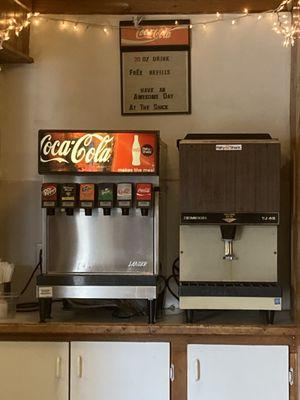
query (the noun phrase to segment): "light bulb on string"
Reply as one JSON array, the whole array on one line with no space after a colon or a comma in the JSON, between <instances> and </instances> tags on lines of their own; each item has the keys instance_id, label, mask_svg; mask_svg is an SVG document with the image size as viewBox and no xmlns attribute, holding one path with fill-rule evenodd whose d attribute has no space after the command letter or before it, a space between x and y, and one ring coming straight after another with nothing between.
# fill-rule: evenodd
<instances>
[{"instance_id":1,"label":"light bulb on string","mask_svg":"<svg viewBox=\"0 0 300 400\"><path fill-rule=\"evenodd\" d=\"M107 26L106 25L103 29L103 31L107 36L109 34L109 30Z\"/></svg>"},{"instance_id":2,"label":"light bulb on string","mask_svg":"<svg viewBox=\"0 0 300 400\"><path fill-rule=\"evenodd\" d=\"M258 22L259 21L262 19L262 15L259 15L257 18Z\"/></svg>"},{"instance_id":3,"label":"light bulb on string","mask_svg":"<svg viewBox=\"0 0 300 400\"><path fill-rule=\"evenodd\" d=\"M60 24L60 28L61 30L65 30L67 27L67 23L66 25L65 21L62 21Z\"/></svg>"},{"instance_id":4,"label":"light bulb on string","mask_svg":"<svg viewBox=\"0 0 300 400\"><path fill-rule=\"evenodd\" d=\"M233 25L236 25L237 23L237 21L235 19L231 21L232 26Z\"/></svg>"},{"instance_id":5,"label":"light bulb on string","mask_svg":"<svg viewBox=\"0 0 300 400\"><path fill-rule=\"evenodd\" d=\"M41 23L40 19L35 17L36 18L34 18L32 23L36 26L40 25L40 21Z\"/></svg>"}]
</instances>

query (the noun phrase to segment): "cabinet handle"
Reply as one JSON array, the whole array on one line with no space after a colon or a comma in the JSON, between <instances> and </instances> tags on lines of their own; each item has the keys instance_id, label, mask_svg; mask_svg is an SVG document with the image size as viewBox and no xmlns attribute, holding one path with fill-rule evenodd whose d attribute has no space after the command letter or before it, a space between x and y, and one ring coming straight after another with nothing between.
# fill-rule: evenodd
<instances>
[{"instance_id":1,"label":"cabinet handle","mask_svg":"<svg viewBox=\"0 0 300 400\"><path fill-rule=\"evenodd\" d=\"M56 377L57 379L61 378L61 357L57 357L56 360Z\"/></svg>"},{"instance_id":2,"label":"cabinet handle","mask_svg":"<svg viewBox=\"0 0 300 400\"><path fill-rule=\"evenodd\" d=\"M174 382L175 378L175 368L173 363L171 363L170 368L170 378L171 382Z\"/></svg>"},{"instance_id":3,"label":"cabinet handle","mask_svg":"<svg viewBox=\"0 0 300 400\"><path fill-rule=\"evenodd\" d=\"M77 374L79 378L82 378L83 372L83 365L82 356L78 356L77 359Z\"/></svg>"},{"instance_id":4,"label":"cabinet handle","mask_svg":"<svg viewBox=\"0 0 300 400\"><path fill-rule=\"evenodd\" d=\"M200 379L201 374L200 363L199 359L196 359L195 362L195 381L199 381Z\"/></svg>"}]
</instances>

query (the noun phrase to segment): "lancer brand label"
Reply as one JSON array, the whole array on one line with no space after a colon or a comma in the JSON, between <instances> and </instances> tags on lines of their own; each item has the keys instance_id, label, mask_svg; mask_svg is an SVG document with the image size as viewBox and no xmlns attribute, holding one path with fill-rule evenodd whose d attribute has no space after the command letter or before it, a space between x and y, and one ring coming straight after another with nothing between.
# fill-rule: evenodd
<instances>
[{"instance_id":1,"label":"lancer brand label","mask_svg":"<svg viewBox=\"0 0 300 400\"><path fill-rule=\"evenodd\" d=\"M137 261L133 260L129 262L128 267L132 267L130 268L136 267L143 268L141 267L146 267L147 263L147 261Z\"/></svg>"}]
</instances>

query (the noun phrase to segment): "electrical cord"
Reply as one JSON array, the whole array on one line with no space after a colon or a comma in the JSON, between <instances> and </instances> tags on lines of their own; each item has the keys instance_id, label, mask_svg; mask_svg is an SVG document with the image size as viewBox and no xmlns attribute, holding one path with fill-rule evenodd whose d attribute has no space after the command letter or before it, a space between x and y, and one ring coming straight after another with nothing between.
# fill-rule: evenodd
<instances>
[{"instance_id":1,"label":"electrical cord","mask_svg":"<svg viewBox=\"0 0 300 400\"><path fill-rule=\"evenodd\" d=\"M175 282L177 281L175 280L173 275L171 275L167 278L166 282L167 288L173 297L177 299L178 300L179 300L179 296L172 290L169 284L169 283L172 278L176 281Z\"/></svg>"},{"instance_id":2,"label":"electrical cord","mask_svg":"<svg viewBox=\"0 0 300 400\"><path fill-rule=\"evenodd\" d=\"M38 263L32 272L24 287L21 291L19 295L20 296L21 296L25 293L31 282L35 274L39 268L42 275L42 250L40 250L39 257L39 261ZM38 309L38 303L36 302L30 302L26 303L21 303L17 304L16 308L17 312L28 312L37 311Z\"/></svg>"},{"instance_id":3,"label":"electrical cord","mask_svg":"<svg viewBox=\"0 0 300 400\"><path fill-rule=\"evenodd\" d=\"M40 267L40 272L42 273L42 254L40 251L39 261L38 263L31 274L27 282L21 292L20 291L20 296L24 294L31 282L35 274Z\"/></svg>"},{"instance_id":4,"label":"electrical cord","mask_svg":"<svg viewBox=\"0 0 300 400\"><path fill-rule=\"evenodd\" d=\"M172 273L166 280L166 286L169 291L173 297L177 299L179 302L179 298L178 294L175 293L171 287L170 284L171 279L173 279L178 287L179 285L179 257L177 257L174 261L172 265Z\"/></svg>"}]
</instances>

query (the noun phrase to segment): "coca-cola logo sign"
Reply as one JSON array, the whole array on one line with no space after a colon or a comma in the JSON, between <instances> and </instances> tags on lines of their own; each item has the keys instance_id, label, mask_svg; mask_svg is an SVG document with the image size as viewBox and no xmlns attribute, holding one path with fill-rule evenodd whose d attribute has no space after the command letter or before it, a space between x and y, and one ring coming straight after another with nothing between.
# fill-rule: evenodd
<instances>
[{"instance_id":1,"label":"coca-cola logo sign","mask_svg":"<svg viewBox=\"0 0 300 400\"><path fill-rule=\"evenodd\" d=\"M40 143L40 161L43 163L48 163L52 161L56 161L60 163L70 163L76 164L81 162L90 163L108 163L112 156L112 147L110 146L114 139L114 137L107 135L102 135L95 133L87 133L79 138L78 140L72 140L74 139L59 141L61 140L54 140L50 134L45 136ZM98 147L90 147L94 138L98 141Z\"/></svg>"},{"instance_id":2,"label":"coca-cola logo sign","mask_svg":"<svg viewBox=\"0 0 300 400\"><path fill-rule=\"evenodd\" d=\"M40 130L39 135L39 174L57 173L62 174L124 174L153 174L157 173L158 149L158 132L151 131L55 131Z\"/></svg>"},{"instance_id":3,"label":"coca-cola logo sign","mask_svg":"<svg viewBox=\"0 0 300 400\"><path fill-rule=\"evenodd\" d=\"M138 183L136 186L136 190L137 199L140 200L147 200L151 201L152 193L152 185L149 183Z\"/></svg>"},{"instance_id":4,"label":"coca-cola logo sign","mask_svg":"<svg viewBox=\"0 0 300 400\"><path fill-rule=\"evenodd\" d=\"M147 27L138 29L136 33L136 38L139 39L148 39L152 40L159 39L169 39L171 36L172 28L170 27L165 26L161 26L156 28L151 27Z\"/></svg>"}]
</instances>

